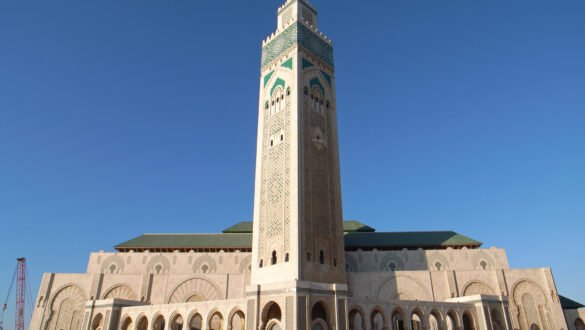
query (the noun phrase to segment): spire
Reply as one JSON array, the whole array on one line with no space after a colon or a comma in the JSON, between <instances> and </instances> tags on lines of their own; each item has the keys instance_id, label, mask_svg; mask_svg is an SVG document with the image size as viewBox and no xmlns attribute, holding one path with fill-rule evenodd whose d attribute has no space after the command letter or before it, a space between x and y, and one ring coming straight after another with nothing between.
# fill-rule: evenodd
<instances>
[{"instance_id":1,"label":"spire","mask_svg":"<svg viewBox=\"0 0 585 330\"><path fill-rule=\"evenodd\" d=\"M317 11L308 1L304 0L287 0L278 10L278 24L277 29L281 29L296 21L299 21L310 27L311 26L317 27Z\"/></svg>"}]
</instances>

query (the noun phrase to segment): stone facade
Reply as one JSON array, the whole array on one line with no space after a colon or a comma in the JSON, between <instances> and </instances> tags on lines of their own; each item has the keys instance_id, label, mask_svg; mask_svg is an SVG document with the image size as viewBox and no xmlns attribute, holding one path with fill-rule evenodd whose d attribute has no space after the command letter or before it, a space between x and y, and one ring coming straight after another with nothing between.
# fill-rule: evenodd
<instances>
[{"instance_id":1,"label":"stone facade","mask_svg":"<svg viewBox=\"0 0 585 330\"><path fill-rule=\"evenodd\" d=\"M580 307L582 308L564 310L565 318L567 322L568 328L570 330L585 330L585 307Z\"/></svg>"},{"instance_id":2,"label":"stone facade","mask_svg":"<svg viewBox=\"0 0 585 330\"><path fill-rule=\"evenodd\" d=\"M213 237L194 236L192 243L173 248L175 242L147 247L147 239L113 253L91 253L85 274L44 274L29 329L55 330L68 329L82 330L243 329L429 329L508 329L537 330L583 329L583 309L563 312L550 269L510 269L504 249L479 249L480 244L415 245L348 249L344 244L339 166L335 85L332 41L317 30L317 11L304 0L289 0L278 9L278 30L263 42L253 228L250 239L240 231L236 244L228 233L216 244Z\"/></svg>"},{"instance_id":3,"label":"stone facade","mask_svg":"<svg viewBox=\"0 0 585 330\"><path fill-rule=\"evenodd\" d=\"M166 323L164 328L179 329L178 324L185 325L180 329L251 329L265 326L270 322L268 310L275 305L280 309L280 326L287 329L309 328L313 320L304 325L296 324L289 311L303 309L303 315L311 315L316 306L323 305L324 321L330 329L400 329L399 324L408 329L464 329L464 316L472 325L471 329L532 329L534 324L540 329L577 329L578 321L583 319L583 308L569 318L573 322L567 328L550 269L510 269L504 249L461 249L346 252L347 296L333 297L328 293L336 290L331 284L315 283L297 287L295 296L282 291L294 284L282 283L266 286L271 292L259 299L250 298L251 252L173 253L130 252L124 253L92 253L85 274L44 274L30 329L163 329L152 326L158 321ZM341 316L336 310L346 311Z\"/></svg>"}]
</instances>

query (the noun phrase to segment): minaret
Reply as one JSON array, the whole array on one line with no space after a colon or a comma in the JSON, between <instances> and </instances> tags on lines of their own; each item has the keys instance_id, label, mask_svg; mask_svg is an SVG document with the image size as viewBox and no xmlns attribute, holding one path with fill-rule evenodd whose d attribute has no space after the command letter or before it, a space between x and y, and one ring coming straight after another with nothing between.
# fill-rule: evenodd
<instances>
[{"instance_id":1,"label":"minaret","mask_svg":"<svg viewBox=\"0 0 585 330\"><path fill-rule=\"evenodd\" d=\"M325 320L328 328L345 328L346 281L343 236L333 54L332 42L317 29L317 11L305 0L288 0L278 10L278 29L263 42L261 67L254 209L254 219L251 285L248 289L248 296L256 295L256 306L259 316L255 326L270 326L271 319L268 312L270 302L277 304L282 316L278 325L287 329L305 329Z\"/></svg>"}]
</instances>

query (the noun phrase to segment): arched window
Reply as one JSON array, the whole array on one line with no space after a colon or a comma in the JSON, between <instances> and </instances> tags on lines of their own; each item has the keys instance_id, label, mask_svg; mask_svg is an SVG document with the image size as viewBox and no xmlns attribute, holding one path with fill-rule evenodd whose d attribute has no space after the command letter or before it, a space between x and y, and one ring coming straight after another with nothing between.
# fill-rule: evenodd
<instances>
[{"instance_id":1,"label":"arched window","mask_svg":"<svg viewBox=\"0 0 585 330\"><path fill-rule=\"evenodd\" d=\"M276 251L273 251L272 254L271 261L271 265L275 265L277 262L277 260Z\"/></svg>"},{"instance_id":2,"label":"arched window","mask_svg":"<svg viewBox=\"0 0 585 330\"><path fill-rule=\"evenodd\" d=\"M148 321L146 317L144 315L143 317L139 319L137 326L137 330L148 330Z\"/></svg>"},{"instance_id":3,"label":"arched window","mask_svg":"<svg viewBox=\"0 0 585 330\"><path fill-rule=\"evenodd\" d=\"M134 330L132 319L129 317L127 317L122 323L121 330Z\"/></svg>"},{"instance_id":4,"label":"arched window","mask_svg":"<svg viewBox=\"0 0 585 330\"><path fill-rule=\"evenodd\" d=\"M309 91L308 87L304 87L304 95L307 96L309 92Z\"/></svg>"},{"instance_id":5,"label":"arched window","mask_svg":"<svg viewBox=\"0 0 585 330\"><path fill-rule=\"evenodd\" d=\"M324 321L328 320L327 319L327 314L322 302L317 302L313 307L311 313L311 320L313 321L318 319L322 319Z\"/></svg>"},{"instance_id":6,"label":"arched window","mask_svg":"<svg viewBox=\"0 0 585 330\"><path fill-rule=\"evenodd\" d=\"M269 108L269 103L270 102L266 101L265 106L265 110L268 110Z\"/></svg>"},{"instance_id":7,"label":"arched window","mask_svg":"<svg viewBox=\"0 0 585 330\"><path fill-rule=\"evenodd\" d=\"M290 96L291 92L290 87L288 87L286 93L287 96Z\"/></svg>"},{"instance_id":8,"label":"arched window","mask_svg":"<svg viewBox=\"0 0 585 330\"><path fill-rule=\"evenodd\" d=\"M259 264L259 268L262 268L263 266L263 260L261 259Z\"/></svg>"},{"instance_id":9,"label":"arched window","mask_svg":"<svg viewBox=\"0 0 585 330\"><path fill-rule=\"evenodd\" d=\"M439 330L439 317L436 316L435 313L432 312L429 316L429 330Z\"/></svg>"},{"instance_id":10,"label":"arched window","mask_svg":"<svg viewBox=\"0 0 585 330\"><path fill-rule=\"evenodd\" d=\"M183 319L181 315L177 315L172 319L171 323L170 330L183 330Z\"/></svg>"},{"instance_id":11,"label":"arched window","mask_svg":"<svg viewBox=\"0 0 585 330\"><path fill-rule=\"evenodd\" d=\"M437 261L435 264L436 269L437 271L441 271L442 265L441 263Z\"/></svg>"},{"instance_id":12,"label":"arched window","mask_svg":"<svg viewBox=\"0 0 585 330\"><path fill-rule=\"evenodd\" d=\"M320 113L319 104L319 99L320 98L316 97L314 102L313 105L313 111L314 111L318 113Z\"/></svg>"},{"instance_id":13,"label":"arched window","mask_svg":"<svg viewBox=\"0 0 585 330\"><path fill-rule=\"evenodd\" d=\"M239 311L235 313L234 313L230 321L230 325L229 329L234 330L245 330L245 318L243 312Z\"/></svg>"},{"instance_id":14,"label":"arched window","mask_svg":"<svg viewBox=\"0 0 585 330\"><path fill-rule=\"evenodd\" d=\"M355 309L349 313L349 330L365 330L366 324L365 324L363 316L359 310Z\"/></svg>"},{"instance_id":15,"label":"arched window","mask_svg":"<svg viewBox=\"0 0 585 330\"><path fill-rule=\"evenodd\" d=\"M163 316L161 315L159 315L154 319L153 324L153 330L164 330L165 328L165 320Z\"/></svg>"},{"instance_id":16,"label":"arched window","mask_svg":"<svg viewBox=\"0 0 585 330\"><path fill-rule=\"evenodd\" d=\"M270 308L268 311L267 315L267 319L269 320L273 320L274 319L280 321L281 319L281 310L278 304L274 303Z\"/></svg>"},{"instance_id":17,"label":"arched window","mask_svg":"<svg viewBox=\"0 0 585 330\"><path fill-rule=\"evenodd\" d=\"M211 317L209 320L209 329L212 330L222 330L223 328L223 317L220 312L215 312Z\"/></svg>"},{"instance_id":18,"label":"arched window","mask_svg":"<svg viewBox=\"0 0 585 330\"><path fill-rule=\"evenodd\" d=\"M286 253L285 256L285 262L288 262L289 260L289 253Z\"/></svg>"},{"instance_id":19,"label":"arched window","mask_svg":"<svg viewBox=\"0 0 585 330\"><path fill-rule=\"evenodd\" d=\"M397 309L392 315L392 329L395 330L404 330L404 321L400 312Z\"/></svg>"},{"instance_id":20,"label":"arched window","mask_svg":"<svg viewBox=\"0 0 585 330\"><path fill-rule=\"evenodd\" d=\"M272 301L266 304L263 309L261 316L262 323L266 325L266 329L270 329L279 330L281 329L280 324L282 313L281 315L281 310L278 304Z\"/></svg>"},{"instance_id":21,"label":"arched window","mask_svg":"<svg viewBox=\"0 0 585 330\"><path fill-rule=\"evenodd\" d=\"M99 313L94 317L91 328L93 330L101 330L102 328L103 317L101 313Z\"/></svg>"},{"instance_id":22,"label":"arched window","mask_svg":"<svg viewBox=\"0 0 585 330\"><path fill-rule=\"evenodd\" d=\"M411 317L411 324L412 330L422 330L422 317L416 312L414 312Z\"/></svg>"},{"instance_id":23,"label":"arched window","mask_svg":"<svg viewBox=\"0 0 585 330\"><path fill-rule=\"evenodd\" d=\"M463 320L463 330L475 330L473 319L469 313L467 312L466 311L463 315L462 322Z\"/></svg>"},{"instance_id":24,"label":"arched window","mask_svg":"<svg viewBox=\"0 0 585 330\"><path fill-rule=\"evenodd\" d=\"M189 330L201 330L203 325L202 318L200 314L195 314L191 319L190 323L189 324Z\"/></svg>"},{"instance_id":25,"label":"arched window","mask_svg":"<svg viewBox=\"0 0 585 330\"><path fill-rule=\"evenodd\" d=\"M319 258L320 264L324 264L324 254L323 250L321 250L319 256Z\"/></svg>"},{"instance_id":26,"label":"arched window","mask_svg":"<svg viewBox=\"0 0 585 330\"><path fill-rule=\"evenodd\" d=\"M484 270L486 270L488 265L486 261L482 260L480 263L481 268Z\"/></svg>"},{"instance_id":27,"label":"arched window","mask_svg":"<svg viewBox=\"0 0 585 330\"><path fill-rule=\"evenodd\" d=\"M372 313L370 321L372 330L381 330L385 329L384 318L381 312L375 309Z\"/></svg>"},{"instance_id":28,"label":"arched window","mask_svg":"<svg viewBox=\"0 0 585 330\"><path fill-rule=\"evenodd\" d=\"M456 317L453 312L449 312L445 318L446 330L454 330L457 328Z\"/></svg>"},{"instance_id":29,"label":"arched window","mask_svg":"<svg viewBox=\"0 0 585 330\"><path fill-rule=\"evenodd\" d=\"M501 313L498 309L493 309L491 313L491 318L493 330L503 330L506 328L504 323L503 320Z\"/></svg>"},{"instance_id":30,"label":"arched window","mask_svg":"<svg viewBox=\"0 0 585 330\"><path fill-rule=\"evenodd\" d=\"M275 111L276 111L275 109L276 101L272 98L270 103L270 107L269 114L270 116L274 115Z\"/></svg>"}]
</instances>

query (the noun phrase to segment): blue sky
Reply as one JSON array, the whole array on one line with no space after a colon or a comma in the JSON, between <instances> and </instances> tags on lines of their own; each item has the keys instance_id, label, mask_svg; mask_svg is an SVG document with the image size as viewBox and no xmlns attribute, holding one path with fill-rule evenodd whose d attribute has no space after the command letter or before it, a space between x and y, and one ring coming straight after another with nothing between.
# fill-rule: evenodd
<instances>
[{"instance_id":1,"label":"blue sky","mask_svg":"<svg viewBox=\"0 0 585 330\"><path fill-rule=\"evenodd\" d=\"M114 245L145 232L217 232L239 220L251 220L261 41L275 29L277 1L72 1L0 1L0 224L0 300L5 295L17 257L27 256L34 297L43 272L84 272L90 251L111 250ZM548 1L535 0L451 1L418 0L366 1L312 1L320 12L320 29L335 41L335 52L344 214L345 219L358 219L382 231L429 230L454 230L484 242L484 247L505 247L513 267L552 267L560 292L584 303L585 146L585 2L580 0ZM13 308L6 317L11 322Z\"/></svg>"}]
</instances>

